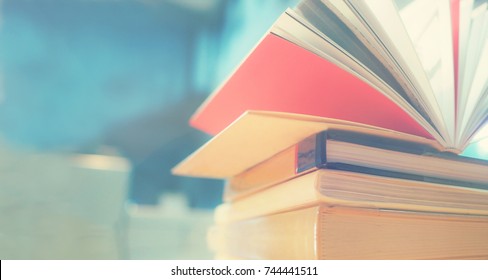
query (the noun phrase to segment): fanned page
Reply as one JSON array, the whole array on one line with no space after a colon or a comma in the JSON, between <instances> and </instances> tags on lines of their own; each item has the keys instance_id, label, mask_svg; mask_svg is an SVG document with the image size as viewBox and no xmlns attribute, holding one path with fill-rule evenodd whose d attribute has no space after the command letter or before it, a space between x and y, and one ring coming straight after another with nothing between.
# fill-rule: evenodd
<instances>
[{"instance_id":1,"label":"fanned page","mask_svg":"<svg viewBox=\"0 0 488 280\"><path fill-rule=\"evenodd\" d=\"M426 1L420 0L402 1L380 0L376 1L324 0L308 0L300 3L295 10L304 25L310 25L323 36L330 39L391 87L395 92L417 110L419 114L441 134L448 147L463 149L488 118L488 93L487 89L488 71L488 34L487 1L461 0L446 1L440 0ZM299 34L294 41L308 40ZM390 75L384 73L384 70L391 71Z\"/></svg>"},{"instance_id":2,"label":"fanned page","mask_svg":"<svg viewBox=\"0 0 488 280\"><path fill-rule=\"evenodd\" d=\"M402 28L401 21L394 7L391 2L385 2L382 8L383 13L377 15L364 8L361 15L355 7L350 7L346 2L341 0L331 1L310 0L301 2L295 9L296 13L302 17L298 19L303 25L311 26L320 32L321 36L327 37L348 52L349 56L361 62L370 71L374 72L382 82L390 86L393 91L382 91L388 95L396 95L402 98L418 112L426 122L442 135L447 134L439 109L430 105L434 101L427 102L421 92L430 91L427 78L422 75L420 62L415 58L415 51L409 42L408 36ZM386 20L390 21L393 27L392 33L396 35L395 42L398 42L403 49L397 51L394 44L388 39L389 34L381 30L381 23ZM310 40L299 32L293 42ZM410 109L401 103L399 103L408 113ZM389 17L378 21L377 16ZM438 139L441 144L444 140L441 135ZM419 122L425 127L426 123ZM373 80L364 76L372 82ZM355 2L357 6L360 2Z\"/></svg>"},{"instance_id":3,"label":"fanned page","mask_svg":"<svg viewBox=\"0 0 488 280\"><path fill-rule=\"evenodd\" d=\"M488 12L488 5L486 1L482 1L465 0L459 2L459 55L458 78L457 91L458 91L457 102L457 124L458 130L457 141L461 144L463 139L473 136L486 120L488 115ZM480 135L477 135L474 140L479 140Z\"/></svg>"},{"instance_id":4,"label":"fanned page","mask_svg":"<svg viewBox=\"0 0 488 280\"><path fill-rule=\"evenodd\" d=\"M320 20L323 21L320 25L325 28L332 37L326 36L322 31L318 30L299 15L291 10L288 10L285 14L278 19L271 30L271 32L307 50L316 54L326 60L331 62L367 83L402 108L434 137L439 142L446 146L447 145L442 137L435 128L435 126L424 111L415 106L416 102L409 98L391 75L357 39L342 25L330 15L331 19L321 14ZM337 44L338 40L344 48ZM356 58L361 56L361 61Z\"/></svg>"},{"instance_id":5,"label":"fanned page","mask_svg":"<svg viewBox=\"0 0 488 280\"><path fill-rule=\"evenodd\" d=\"M455 110L454 71L454 64L452 42L451 6L449 1L439 0L426 1L421 0L408 1L397 1L399 14L422 66L420 70L426 73L428 80L434 94L436 104L440 107L450 142L454 144L455 122ZM373 4L377 1L368 1L372 11L381 8Z\"/></svg>"}]
</instances>

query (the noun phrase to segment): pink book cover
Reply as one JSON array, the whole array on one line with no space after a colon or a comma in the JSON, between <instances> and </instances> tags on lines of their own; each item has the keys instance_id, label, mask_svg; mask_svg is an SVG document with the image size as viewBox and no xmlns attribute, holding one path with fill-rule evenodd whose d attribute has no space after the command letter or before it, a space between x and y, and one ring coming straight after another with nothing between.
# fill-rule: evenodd
<instances>
[{"instance_id":1,"label":"pink book cover","mask_svg":"<svg viewBox=\"0 0 488 280\"><path fill-rule=\"evenodd\" d=\"M282 38L269 33L252 52L222 87L210 97L194 115L190 121L191 126L213 135L217 134L231 123L247 110L260 110L295 113L338 119L371 125L433 139L430 134L408 114L391 100L365 82L334 64Z\"/></svg>"}]
</instances>

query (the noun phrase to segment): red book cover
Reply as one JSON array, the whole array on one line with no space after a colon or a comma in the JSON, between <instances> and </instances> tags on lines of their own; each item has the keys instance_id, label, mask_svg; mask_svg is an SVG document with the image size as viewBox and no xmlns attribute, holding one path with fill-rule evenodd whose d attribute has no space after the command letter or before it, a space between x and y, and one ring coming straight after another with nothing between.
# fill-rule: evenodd
<instances>
[{"instance_id":1,"label":"red book cover","mask_svg":"<svg viewBox=\"0 0 488 280\"><path fill-rule=\"evenodd\" d=\"M260 110L295 113L352 121L425 137L432 139L431 135L399 106L365 82L334 64L296 45L273 34L268 34L219 90L195 113L190 122L192 126L205 132L215 135L225 128L247 110Z\"/></svg>"}]
</instances>

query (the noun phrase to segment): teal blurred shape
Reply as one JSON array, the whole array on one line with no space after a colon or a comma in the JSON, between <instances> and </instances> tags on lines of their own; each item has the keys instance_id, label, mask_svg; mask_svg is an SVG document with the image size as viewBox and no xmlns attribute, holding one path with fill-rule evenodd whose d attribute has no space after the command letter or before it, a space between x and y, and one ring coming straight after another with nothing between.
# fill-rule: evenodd
<instances>
[{"instance_id":1,"label":"teal blurred shape","mask_svg":"<svg viewBox=\"0 0 488 280\"><path fill-rule=\"evenodd\" d=\"M486 160L488 160L488 137L487 137L471 144L463 151L462 155L469 157L481 159Z\"/></svg>"},{"instance_id":2,"label":"teal blurred shape","mask_svg":"<svg viewBox=\"0 0 488 280\"><path fill-rule=\"evenodd\" d=\"M186 93L192 90L190 71L193 48L191 35L198 26L207 24L190 11L168 5L146 5L139 1L5 0L2 7L2 26L0 32L0 68L3 74L5 96L0 106L0 131L14 143L46 149L71 147L95 138L105 130L115 124L153 110L164 110L184 98Z\"/></svg>"}]
</instances>

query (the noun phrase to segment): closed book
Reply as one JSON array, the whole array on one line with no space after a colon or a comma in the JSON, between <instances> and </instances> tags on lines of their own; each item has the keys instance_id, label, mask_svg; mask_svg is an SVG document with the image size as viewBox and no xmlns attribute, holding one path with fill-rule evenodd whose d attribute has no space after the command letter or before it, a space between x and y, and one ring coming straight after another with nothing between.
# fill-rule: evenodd
<instances>
[{"instance_id":1,"label":"closed book","mask_svg":"<svg viewBox=\"0 0 488 280\"><path fill-rule=\"evenodd\" d=\"M225 189L224 197L226 201L234 200L273 185L321 168L341 170L415 180L475 188L488 189L488 161L481 160L440 152L428 145L353 131L330 129L309 137L239 174L228 179Z\"/></svg>"},{"instance_id":2,"label":"closed book","mask_svg":"<svg viewBox=\"0 0 488 280\"><path fill-rule=\"evenodd\" d=\"M415 211L384 210L367 208L342 207L325 204L320 205L248 219L236 222L216 225L209 230L208 239L209 247L221 258L232 254L233 259L239 258L246 259L488 259L488 216L461 215Z\"/></svg>"},{"instance_id":3,"label":"closed book","mask_svg":"<svg viewBox=\"0 0 488 280\"><path fill-rule=\"evenodd\" d=\"M251 218L323 203L334 205L363 208L388 209L459 214L488 215L488 190L460 187L451 185L360 173L340 170L324 169L320 169L278 184L232 202L224 203L217 207L215 214L216 223L223 223Z\"/></svg>"}]
</instances>

